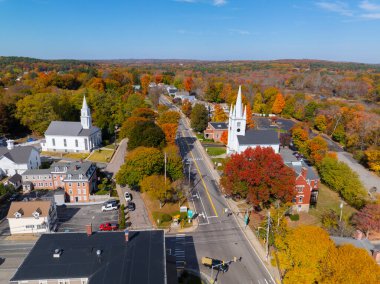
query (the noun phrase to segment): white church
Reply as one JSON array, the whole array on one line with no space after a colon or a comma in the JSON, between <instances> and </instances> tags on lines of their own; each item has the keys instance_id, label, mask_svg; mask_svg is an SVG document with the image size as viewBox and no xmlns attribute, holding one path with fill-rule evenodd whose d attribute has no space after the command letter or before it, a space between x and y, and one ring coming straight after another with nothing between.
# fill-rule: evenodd
<instances>
[{"instance_id":1,"label":"white church","mask_svg":"<svg viewBox=\"0 0 380 284\"><path fill-rule=\"evenodd\" d=\"M247 119L246 114L246 106L243 106L242 99L241 90L241 86L239 86L238 94L235 106L231 105L229 116L228 135L227 154L230 155L235 153L239 153L244 152L247 148L260 146L261 147L272 147L275 153L279 153L280 145L278 134L276 131L270 129L268 130L264 130L250 129L246 130L246 121Z\"/></svg>"},{"instance_id":2,"label":"white church","mask_svg":"<svg viewBox=\"0 0 380 284\"><path fill-rule=\"evenodd\" d=\"M102 142L101 130L97 127L92 125L91 113L84 96L81 112L81 122L56 121L52 121L45 133L45 139L41 144L43 151L70 152L90 152L100 146Z\"/></svg>"}]
</instances>

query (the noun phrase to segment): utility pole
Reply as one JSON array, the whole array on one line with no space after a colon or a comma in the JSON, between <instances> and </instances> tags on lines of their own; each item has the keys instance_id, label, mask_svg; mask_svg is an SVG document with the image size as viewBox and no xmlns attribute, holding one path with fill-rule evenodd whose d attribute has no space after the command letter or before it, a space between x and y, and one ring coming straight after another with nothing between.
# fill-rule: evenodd
<instances>
[{"instance_id":1,"label":"utility pole","mask_svg":"<svg viewBox=\"0 0 380 284\"><path fill-rule=\"evenodd\" d=\"M164 156L165 154L164 159L164 170L165 184L166 186L166 178L167 180L166 176L167 177L166 173L167 161L167 155L165 151Z\"/></svg>"},{"instance_id":2,"label":"utility pole","mask_svg":"<svg viewBox=\"0 0 380 284\"><path fill-rule=\"evenodd\" d=\"M266 258L268 262L269 252L269 239L270 223L270 211L268 211L267 229L266 242Z\"/></svg>"}]
</instances>

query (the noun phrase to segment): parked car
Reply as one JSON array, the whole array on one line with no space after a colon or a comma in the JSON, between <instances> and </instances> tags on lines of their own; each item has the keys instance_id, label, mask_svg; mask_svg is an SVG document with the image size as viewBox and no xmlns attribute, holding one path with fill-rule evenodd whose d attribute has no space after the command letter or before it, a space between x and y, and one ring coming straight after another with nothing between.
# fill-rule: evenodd
<instances>
[{"instance_id":1,"label":"parked car","mask_svg":"<svg viewBox=\"0 0 380 284\"><path fill-rule=\"evenodd\" d=\"M208 257L202 257L202 264L210 268L211 269L220 270L218 271L226 272L228 271L229 265L223 261L216 259L215 259Z\"/></svg>"},{"instance_id":2,"label":"parked car","mask_svg":"<svg viewBox=\"0 0 380 284\"><path fill-rule=\"evenodd\" d=\"M134 211L136 207L134 202L128 202L127 207L128 210L130 211Z\"/></svg>"},{"instance_id":3,"label":"parked car","mask_svg":"<svg viewBox=\"0 0 380 284\"><path fill-rule=\"evenodd\" d=\"M109 202L105 202L102 206L102 210L103 212L108 211L117 210L119 207L118 203L116 202L118 201L107 201Z\"/></svg>"},{"instance_id":4,"label":"parked car","mask_svg":"<svg viewBox=\"0 0 380 284\"><path fill-rule=\"evenodd\" d=\"M128 192L125 192L125 199L127 203L131 201L132 201L132 194Z\"/></svg>"},{"instance_id":5,"label":"parked car","mask_svg":"<svg viewBox=\"0 0 380 284\"><path fill-rule=\"evenodd\" d=\"M102 231L113 231L118 230L118 224L106 223L102 223L101 225L100 223L99 230Z\"/></svg>"}]
</instances>

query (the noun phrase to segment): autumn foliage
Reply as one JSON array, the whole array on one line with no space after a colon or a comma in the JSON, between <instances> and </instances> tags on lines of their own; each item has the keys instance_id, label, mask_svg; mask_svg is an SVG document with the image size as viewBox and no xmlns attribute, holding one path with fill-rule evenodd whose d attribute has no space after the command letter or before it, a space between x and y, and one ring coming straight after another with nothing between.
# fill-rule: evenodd
<instances>
[{"instance_id":1,"label":"autumn foliage","mask_svg":"<svg viewBox=\"0 0 380 284\"><path fill-rule=\"evenodd\" d=\"M362 209L357 213L354 215L353 220L357 227L359 229L366 233L367 237L372 232L380 233L380 204L378 203L376 204L368 204Z\"/></svg>"},{"instance_id":2,"label":"autumn foliage","mask_svg":"<svg viewBox=\"0 0 380 284\"><path fill-rule=\"evenodd\" d=\"M160 126L163 131L165 135L165 139L168 144L174 144L175 142L176 135L178 127L178 124L172 123L167 123L160 125Z\"/></svg>"},{"instance_id":3,"label":"autumn foliage","mask_svg":"<svg viewBox=\"0 0 380 284\"><path fill-rule=\"evenodd\" d=\"M291 201L294 196L295 177L293 170L285 165L280 155L275 153L273 149L269 147L266 148L257 147L253 148L249 148L241 154L233 154L226 163L224 170L224 174L221 180L221 183L226 193L246 198L255 205L266 205L275 199L287 202Z\"/></svg>"},{"instance_id":4,"label":"autumn foliage","mask_svg":"<svg viewBox=\"0 0 380 284\"><path fill-rule=\"evenodd\" d=\"M253 129L255 126L253 119L251 106L249 102L246 106L246 125L248 129Z\"/></svg>"},{"instance_id":5,"label":"autumn foliage","mask_svg":"<svg viewBox=\"0 0 380 284\"><path fill-rule=\"evenodd\" d=\"M284 108L285 106L285 101L283 95L280 93L279 92L276 96L272 109L272 112L276 114L280 114Z\"/></svg>"},{"instance_id":6,"label":"autumn foliage","mask_svg":"<svg viewBox=\"0 0 380 284\"><path fill-rule=\"evenodd\" d=\"M228 143L228 131L224 131L221 136L220 140L223 144L227 145Z\"/></svg>"}]
</instances>

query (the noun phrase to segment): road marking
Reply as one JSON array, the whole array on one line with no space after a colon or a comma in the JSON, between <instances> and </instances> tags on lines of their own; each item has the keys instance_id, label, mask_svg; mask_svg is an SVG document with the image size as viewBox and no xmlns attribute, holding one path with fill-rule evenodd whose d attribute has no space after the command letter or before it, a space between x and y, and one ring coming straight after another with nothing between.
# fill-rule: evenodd
<instances>
[{"instance_id":1,"label":"road marking","mask_svg":"<svg viewBox=\"0 0 380 284\"><path fill-rule=\"evenodd\" d=\"M214 212L217 217L218 215L218 214L215 208L214 203L213 203L207 187L203 178L200 170L196 161L197 160L194 160L194 163L195 165L201 180L206 192L211 205ZM185 141L186 145L189 152L193 159L195 159L193 153L192 152L186 140ZM184 132L185 131L181 130L183 136L185 137Z\"/></svg>"},{"instance_id":2,"label":"road marking","mask_svg":"<svg viewBox=\"0 0 380 284\"><path fill-rule=\"evenodd\" d=\"M265 282L268 284L269 284L267 280L264 278Z\"/></svg>"}]
</instances>

